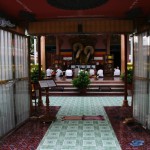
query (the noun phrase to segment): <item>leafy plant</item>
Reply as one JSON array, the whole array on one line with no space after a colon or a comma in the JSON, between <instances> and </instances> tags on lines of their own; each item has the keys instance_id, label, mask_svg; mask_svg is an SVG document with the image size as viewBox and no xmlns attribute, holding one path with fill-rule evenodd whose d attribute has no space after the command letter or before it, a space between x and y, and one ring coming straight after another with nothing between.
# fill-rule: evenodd
<instances>
[{"instance_id":1,"label":"leafy plant","mask_svg":"<svg viewBox=\"0 0 150 150\"><path fill-rule=\"evenodd\" d=\"M31 74L30 72L31 76L31 82L34 83L38 83L39 77L39 66L37 65L32 65L31 68ZM42 80L45 76L45 73L42 69L41 71L41 78Z\"/></svg>"},{"instance_id":2,"label":"leafy plant","mask_svg":"<svg viewBox=\"0 0 150 150\"><path fill-rule=\"evenodd\" d=\"M77 78L73 79L72 83L74 87L77 87L79 89L87 88L87 87L90 83L91 82L89 76L89 74L85 71L80 71L79 76Z\"/></svg>"},{"instance_id":3,"label":"leafy plant","mask_svg":"<svg viewBox=\"0 0 150 150\"><path fill-rule=\"evenodd\" d=\"M132 68L128 68L127 71L127 82L128 84L132 84L133 78L133 69ZM124 74L120 74L122 75L120 76L123 81L125 81L125 73L122 73Z\"/></svg>"}]
</instances>

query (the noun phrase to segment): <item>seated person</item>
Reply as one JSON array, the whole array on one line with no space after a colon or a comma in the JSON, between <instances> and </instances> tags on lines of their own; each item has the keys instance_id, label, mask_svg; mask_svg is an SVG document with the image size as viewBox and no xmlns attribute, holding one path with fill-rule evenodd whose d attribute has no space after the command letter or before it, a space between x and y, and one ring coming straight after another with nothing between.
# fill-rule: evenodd
<instances>
[{"instance_id":1,"label":"seated person","mask_svg":"<svg viewBox=\"0 0 150 150\"><path fill-rule=\"evenodd\" d=\"M68 68L65 72L65 76L68 78L72 78L73 74L73 73L72 69Z\"/></svg>"},{"instance_id":2,"label":"seated person","mask_svg":"<svg viewBox=\"0 0 150 150\"><path fill-rule=\"evenodd\" d=\"M118 66L114 71L114 76L120 76L120 70Z\"/></svg>"},{"instance_id":3,"label":"seated person","mask_svg":"<svg viewBox=\"0 0 150 150\"><path fill-rule=\"evenodd\" d=\"M50 66L46 71L46 75L47 77L51 77L52 75L53 70L52 70Z\"/></svg>"},{"instance_id":4,"label":"seated person","mask_svg":"<svg viewBox=\"0 0 150 150\"><path fill-rule=\"evenodd\" d=\"M63 76L63 73L61 69L60 68L59 66L56 71L56 77L59 77Z\"/></svg>"},{"instance_id":5,"label":"seated person","mask_svg":"<svg viewBox=\"0 0 150 150\"><path fill-rule=\"evenodd\" d=\"M56 73L53 69L53 72L51 74L52 77L55 77L56 75Z\"/></svg>"},{"instance_id":6,"label":"seated person","mask_svg":"<svg viewBox=\"0 0 150 150\"><path fill-rule=\"evenodd\" d=\"M79 70L78 66L76 66L74 70L74 77L77 77L78 76Z\"/></svg>"},{"instance_id":7,"label":"seated person","mask_svg":"<svg viewBox=\"0 0 150 150\"><path fill-rule=\"evenodd\" d=\"M95 70L91 67L89 71L89 75L92 76L96 75L95 74Z\"/></svg>"},{"instance_id":8,"label":"seated person","mask_svg":"<svg viewBox=\"0 0 150 150\"><path fill-rule=\"evenodd\" d=\"M99 77L103 77L103 70L100 68L97 72L97 76Z\"/></svg>"}]
</instances>

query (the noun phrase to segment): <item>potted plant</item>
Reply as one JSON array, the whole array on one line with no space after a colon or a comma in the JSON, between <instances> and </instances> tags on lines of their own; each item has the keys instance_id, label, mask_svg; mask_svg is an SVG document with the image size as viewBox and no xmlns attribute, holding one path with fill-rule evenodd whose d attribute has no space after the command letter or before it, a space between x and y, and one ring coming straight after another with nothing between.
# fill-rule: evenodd
<instances>
[{"instance_id":1,"label":"potted plant","mask_svg":"<svg viewBox=\"0 0 150 150\"><path fill-rule=\"evenodd\" d=\"M127 84L132 84L133 78L133 69L129 68L131 69L127 69ZM120 76L123 81L125 81L125 73L122 73L124 74L120 74L122 75Z\"/></svg>"},{"instance_id":2,"label":"potted plant","mask_svg":"<svg viewBox=\"0 0 150 150\"><path fill-rule=\"evenodd\" d=\"M31 73L30 71L31 78L31 82L35 84L37 84L39 79L39 69L38 65L34 65L32 66L31 67ZM42 69L41 71L41 79L44 79L45 75L45 73Z\"/></svg>"},{"instance_id":3,"label":"potted plant","mask_svg":"<svg viewBox=\"0 0 150 150\"><path fill-rule=\"evenodd\" d=\"M86 71L80 71L80 72L77 78L74 78L72 82L73 86L78 88L81 94L84 94L85 93L88 86L91 82L89 76L88 72Z\"/></svg>"},{"instance_id":4,"label":"potted plant","mask_svg":"<svg viewBox=\"0 0 150 150\"><path fill-rule=\"evenodd\" d=\"M132 95L133 85L132 87L133 83L132 85L133 79L133 68L127 68L127 85L128 93L132 93L128 95ZM122 75L120 76L123 81L125 81L125 73L122 73L124 74L120 74Z\"/></svg>"}]
</instances>

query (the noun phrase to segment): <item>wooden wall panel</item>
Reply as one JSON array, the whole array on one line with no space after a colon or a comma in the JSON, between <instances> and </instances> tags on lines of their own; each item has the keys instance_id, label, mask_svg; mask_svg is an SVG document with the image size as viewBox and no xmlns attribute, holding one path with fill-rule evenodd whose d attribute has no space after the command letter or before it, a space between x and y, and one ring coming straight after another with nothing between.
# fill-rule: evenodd
<instances>
[{"instance_id":1,"label":"wooden wall panel","mask_svg":"<svg viewBox=\"0 0 150 150\"><path fill-rule=\"evenodd\" d=\"M82 24L82 28L84 33L132 33L133 31L133 22L130 20L118 20L100 19L85 19L78 21L80 20L74 19L70 20L55 20L39 22L33 22L29 24L29 34L33 35L52 34L57 34L74 33L78 33L78 24Z\"/></svg>"}]
</instances>

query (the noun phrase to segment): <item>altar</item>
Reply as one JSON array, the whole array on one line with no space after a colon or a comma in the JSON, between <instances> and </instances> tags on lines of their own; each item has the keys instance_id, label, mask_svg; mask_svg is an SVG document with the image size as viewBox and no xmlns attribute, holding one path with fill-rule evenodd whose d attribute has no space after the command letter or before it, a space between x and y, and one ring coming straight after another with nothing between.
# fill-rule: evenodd
<instances>
[{"instance_id":1,"label":"altar","mask_svg":"<svg viewBox=\"0 0 150 150\"><path fill-rule=\"evenodd\" d=\"M84 69L90 69L91 68L96 69L96 65L71 65L71 69L74 69L76 66L81 69L81 68Z\"/></svg>"}]
</instances>

